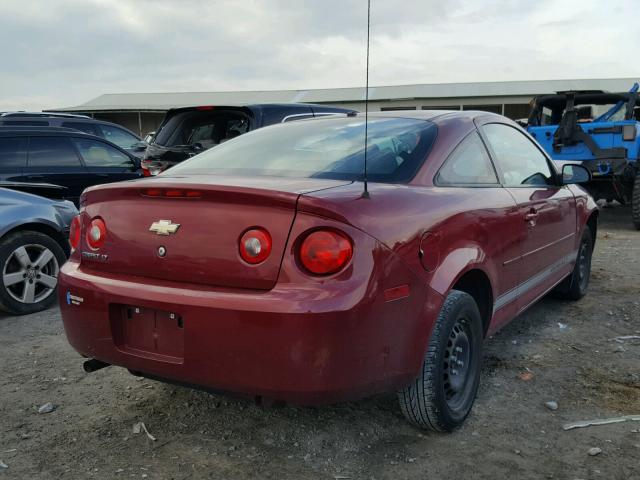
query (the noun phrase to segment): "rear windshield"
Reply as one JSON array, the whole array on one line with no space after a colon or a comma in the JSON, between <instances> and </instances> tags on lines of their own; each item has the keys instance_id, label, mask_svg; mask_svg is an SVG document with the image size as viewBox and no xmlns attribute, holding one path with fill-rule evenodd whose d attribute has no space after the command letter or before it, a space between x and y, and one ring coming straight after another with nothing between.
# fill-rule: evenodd
<instances>
[{"instance_id":1,"label":"rear windshield","mask_svg":"<svg viewBox=\"0 0 640 480\"><path fill-rule=\"evenodd\" d=\"M341 180L363 180L365 123L363 117L308 120L263 128L200 154L168 170L166 175L179 174L207 174L321 178ZM395 118L375 118L368 121L367 176L369 180L388 183L402 183L411 180L423 162L435 139L437 128L433 123L423 120Z\"/></svg>"},{"instance_id":2,"label":"rear windshield","mask_svg":"<svg viewBox=\"0 0 640 480\"><path fill-rule=\"evenodd\" d=\"M198 143L206 149L245 133L249 126L249 119L244 113L231 111L206 111L189 111L178 113L171 117L161 128L154 139L154 143L167 147L189 146Z\"/></svg>"}]
</instances>

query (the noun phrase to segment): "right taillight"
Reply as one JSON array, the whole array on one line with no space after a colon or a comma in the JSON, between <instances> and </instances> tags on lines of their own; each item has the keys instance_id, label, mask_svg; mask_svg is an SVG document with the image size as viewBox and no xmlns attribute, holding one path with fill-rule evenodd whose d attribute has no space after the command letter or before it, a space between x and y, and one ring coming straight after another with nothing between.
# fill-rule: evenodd
<instances>
[{"instance_id":1,"label":"right taillight","mask_svg":"<svg viewBox=\"0 0 640 480\"><path fill-rule=\"evenodd\" d=\"M80 215L74 217L71 223L69 233L69 242L72 250L76 250L80 244L81 228Z\"/></svg>"},{"instance_id":2,"label":"right taillight","mask_svg":"<svg viewBox=\"0 0 640 480\"><path fill-rule=\"evenodd\" d=\"M299 251L299 259L304 268L311 273L318 275L328 275L337 272L346 266L351 259L353 252L352 241L344 234L334 230L315 230L307 235L301 243Z\"/></svg>"}]
</instances>

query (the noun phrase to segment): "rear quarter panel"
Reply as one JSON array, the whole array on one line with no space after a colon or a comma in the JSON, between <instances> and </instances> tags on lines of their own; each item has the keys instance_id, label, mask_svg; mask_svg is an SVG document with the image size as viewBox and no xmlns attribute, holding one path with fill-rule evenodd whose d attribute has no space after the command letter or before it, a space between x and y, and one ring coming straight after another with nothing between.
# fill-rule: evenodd
<instances>
[{"instance_id":1,"label":"rear quarter panel","mask_svg":"<svg viewBox=\"0 0 640 480\"><path fill-rule=\"evenodd\" d=\"M71 214L66 216L52 206L52 202L32 195L0 189L0 238L8 232L26 224L35 223L42 224L61 232L69 223Z\"/></svg>"}]
</instances>

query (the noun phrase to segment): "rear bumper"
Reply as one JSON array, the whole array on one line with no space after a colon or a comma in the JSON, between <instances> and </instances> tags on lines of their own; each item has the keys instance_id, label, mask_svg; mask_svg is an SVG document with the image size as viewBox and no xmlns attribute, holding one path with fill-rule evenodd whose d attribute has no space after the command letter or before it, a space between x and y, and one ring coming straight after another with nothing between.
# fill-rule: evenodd
<instances>
[{"instance_id":1,"label":"rear bumper","mask_svg":"<svg viewBox=\"0 0 640 480\"><path fill-rule=\"evenodd\" d=\"M253 291L209 288L92 272L81 268L74 260L64 264L59 277L60 303L65 330L70 343L82 355L140 372L145 375L214 390L281 400L297 404L320 404L354 399L402 387L412 380L420 367L431 329L442 303L441 295L427 289L394 259L379 281L369 278L358 287L346 290L295 288L292 284L280 285L269 291ZM184 348L171 358L148 351L133 350L119 343L117 328L119 305L129 305L171 313L182 319ZM382 290L401 277L402 281L410 284L411 294L406 298L386 303Z\"/></svg>"}]
</instances>

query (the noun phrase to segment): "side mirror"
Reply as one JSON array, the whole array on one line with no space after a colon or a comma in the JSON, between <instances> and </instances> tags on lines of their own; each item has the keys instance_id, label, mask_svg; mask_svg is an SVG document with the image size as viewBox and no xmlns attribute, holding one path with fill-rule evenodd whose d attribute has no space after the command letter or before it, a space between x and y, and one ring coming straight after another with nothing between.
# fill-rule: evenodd
<instances>
[{"instance_id":1,"label":"side mirror","mask_svg":"<svg viewBox=\"0 0 640 480\"><path fill-rule=\"evenodd\" d=\"M582 166L573 164L565 164L562 168L562 175L561 182L563 185L574 184L586 183L591 181L591 175L590 171L586 168Z\"/></svg>"},{"instance_id":2,"label":"side mirror","mask_svg":"<svg viewBox=\"0 0 640 480\"><path fill-rule=\"evenodd\" d=\"M197 143L193 143L191 146L192 151L199 153L203 151L204 149L203 145L199 142L195 142Z\"/></svg>"},{"instance_id":3,"label":"side mirror","mask_svg":"<svg viewBox=\"0 0 640 480\"><path fill-rule=\"evenodd\" d=\"M137 151L141 151L146 149L148 145L145 141L139 141L135 143L130 147Z\"/></svg>"},{"instance_id":4,"label":"side mirror","mask_svg":"<svg viewBox=\"0 0 640 480\"><path fill-rule=\"evenodd\" d=\"M141 167L141 159L132 155L131 157L130 155L130 159L133 164L133 169L135 170L139 170Z\"/></svg>"}]
</instances>

